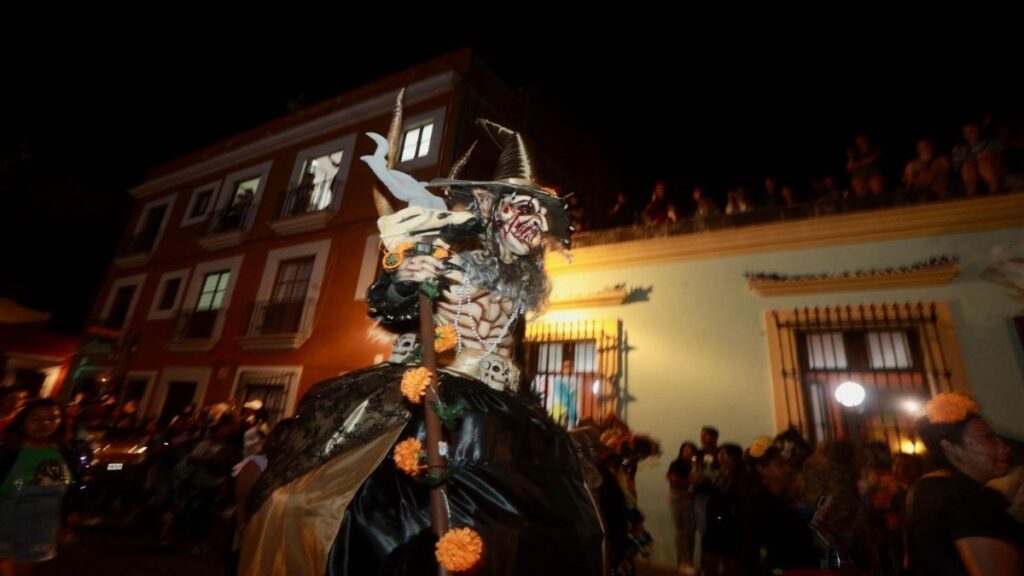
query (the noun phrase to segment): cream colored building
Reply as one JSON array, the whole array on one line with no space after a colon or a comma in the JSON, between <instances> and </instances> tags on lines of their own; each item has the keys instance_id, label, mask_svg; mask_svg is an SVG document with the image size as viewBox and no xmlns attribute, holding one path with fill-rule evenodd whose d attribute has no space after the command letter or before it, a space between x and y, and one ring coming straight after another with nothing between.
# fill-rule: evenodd
<instances>
[{"instance_id":1,"label":"cream colored building","mask_svg":"<svg viewBox=\"0 0 1024 576\"><path fill-rule=\"evenodd\" d=\"M584 324L619 333L628 350L618 356L608 373L619 380L594 385L598 397L615 397L629 426L660 440L664 455L642 463L637 479L640 504L656 542L656 562L670 564L674 559L672 522L667 508L666 470L682 440L698 441L700 426L713 423L721 432L720 443L734 442L746 447L757 435L772 435L794 423L810 435L826 436L850 430L848 414L832 397L839 381L860 380L867 390L860 430L868 437L888 440L895 450L915 450L906 400L922 400L935 391L958 389L973 392L998 432L1024 439L1024 351L1013 319L1024 311L1024 295L1000 281L990 268L990 253L995 246L1020 241L1024 233L1024 193L844 214L634 240L628 236L651 235L651 231L613 231L583 235L570 263L553 254L547 261L554 285L552 310L530 326L531 334ZM751 281L744 275L755 271L787 277L788 281ZM926 262L944 255L960 261Z\"/></svg>"}]
</instances>

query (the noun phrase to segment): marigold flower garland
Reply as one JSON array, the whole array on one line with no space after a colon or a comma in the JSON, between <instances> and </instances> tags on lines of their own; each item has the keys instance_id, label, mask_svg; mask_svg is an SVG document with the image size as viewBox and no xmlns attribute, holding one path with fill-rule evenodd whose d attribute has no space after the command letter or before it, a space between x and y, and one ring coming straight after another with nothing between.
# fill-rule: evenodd
<instances>
[{"instance_id":1,"label":"marigold flower garland","mask_svg":"<svg viewBox=\"0 0 1024 576\"><path fill-rule=\"evenodd\" d=\"M438 562L447 570L451 572L465 572L477 566L482 558L484 547L483 541L478 533L469 528L458 528L450 530L441 537L435 548L435 556Z\"/></svg>"}]
</instances>

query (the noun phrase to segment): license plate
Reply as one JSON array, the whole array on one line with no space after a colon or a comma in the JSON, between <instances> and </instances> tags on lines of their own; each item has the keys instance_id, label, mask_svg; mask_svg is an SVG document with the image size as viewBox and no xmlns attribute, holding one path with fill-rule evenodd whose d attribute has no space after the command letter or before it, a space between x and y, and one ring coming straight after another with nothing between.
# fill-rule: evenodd
<instances>
[{"instance_id":1,"label":"license plate","mask_svg":"<svg viewBox=\"0 0 1024 576\"><path fill-rule=\"evenodd\" d=\"M108 463L106 469L109 471L123 470L123 463Z\"/></svg>"}]
</instances>

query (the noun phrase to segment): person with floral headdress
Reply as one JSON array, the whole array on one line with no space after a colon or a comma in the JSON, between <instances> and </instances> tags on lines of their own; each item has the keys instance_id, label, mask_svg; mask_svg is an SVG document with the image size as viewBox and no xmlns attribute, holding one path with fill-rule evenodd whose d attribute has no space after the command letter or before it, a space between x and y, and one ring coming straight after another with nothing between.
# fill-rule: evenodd
<instances>
[{"instance_id":1,"label":"person with floral headdress","mask_svg":"<svg viewBox=\"0 0 1024 576\"><path fill-rule=\"evenodd\" d=\"M1023 575L1022 546L1024 539L1020 528L1007 513L1008 502L1004 497L984 485L989 481L1006 474L1009 469L1009 448L979 415L979 406L969 397L959 392L938 394L925 405L923 414L916 423L916 429L936 470L918 479L908 498L908 545L910 568L913 574L984 575Z\"/></svg>"}]
</instances>

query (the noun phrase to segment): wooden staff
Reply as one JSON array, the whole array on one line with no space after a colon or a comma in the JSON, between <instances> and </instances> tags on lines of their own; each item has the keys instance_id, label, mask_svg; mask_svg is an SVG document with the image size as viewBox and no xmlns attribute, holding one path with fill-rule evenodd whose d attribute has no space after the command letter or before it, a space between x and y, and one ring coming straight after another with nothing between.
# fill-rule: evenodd
<instances>
[{"instance_id":1,"label":"wooden staff","mask_svg":"<svg viewBox=\"0 0 1024 576\"><path fill-rule=\"evenodd\" d=\"M435 342L433 312L433 300L428 296L420 292L419 299L420 333L423 366L429 370L434 383L434 397L432 402L429 394L425 404L425 410L428 466L430 474L436 477L442 477L446 470L446 457L440 454L439 444L443 439L441 422L434 408L434 401L439 401L439 382L437 378L437 369L434 342ZM448 517L445 504L444 485L431 488L430 495L432 528L439 539L448 531ZM438 575L446 576L446 570L438 564Z\"/></svg>"}]
</instances>

